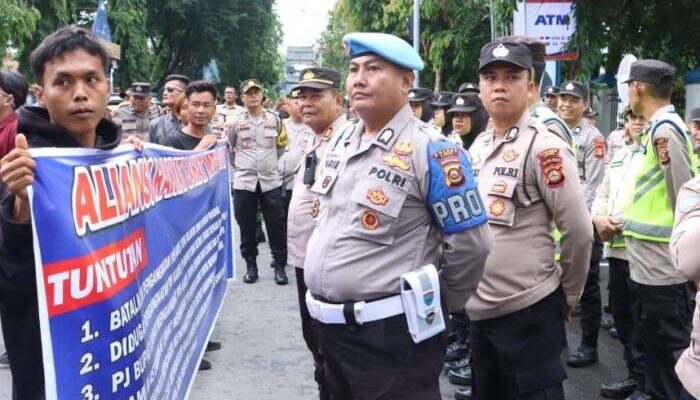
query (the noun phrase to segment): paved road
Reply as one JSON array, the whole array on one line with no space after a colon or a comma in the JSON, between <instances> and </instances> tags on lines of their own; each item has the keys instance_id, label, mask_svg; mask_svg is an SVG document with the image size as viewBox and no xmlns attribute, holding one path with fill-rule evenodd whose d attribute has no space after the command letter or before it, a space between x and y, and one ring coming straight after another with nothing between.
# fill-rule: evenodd
<instances>
[{"instance_id":1,"label":"paved road","mask_svg":"<svg viewBox=\"0 0 700 400\"><path fill-rule=\"evenodd\" d=\"M213 369L199 373L190 396L192 400L226 399L231 400L305 400L317 398L311 359L302 339L293 273L289 275L291 284L281 287L274 284L272 270L268 266L270 261L269 248L263 244L259 259L262 279L253 285L246 285L239 280L229 283L229 291L212 339L223 342L223 349L205 356L213 365ZM594 366L578 370L568 369L569 378L565 385L568 400L590 400L600 398L598 390L600 383L613 378L622 377L626 372L621 359L621 346L609 337L607 331L601 331L600 355L601 361ZM10 375L8 369L0 369L0 400L10 400ZM578 324L574 322L568 329L570 347L577 347L580 331ZM453 399L454 388L443 375L441 387L444 399ZM237 264L237 276L242 277L243 262L239 257ZM602 268L605 282L607 282L607 268Z\"/></svg>"}]
</instances>

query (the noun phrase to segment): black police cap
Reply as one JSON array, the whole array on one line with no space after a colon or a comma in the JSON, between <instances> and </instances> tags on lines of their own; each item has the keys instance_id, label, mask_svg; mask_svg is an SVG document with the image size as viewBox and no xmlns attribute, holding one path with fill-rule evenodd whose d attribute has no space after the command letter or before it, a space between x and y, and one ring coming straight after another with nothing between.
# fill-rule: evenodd
<instances>
[{"instance_id":1,"label":"black police cap","mask_svg":"<svg viewBox=\"0 0 700 400\"><path fill-rule=\"evenodd\" d=\"M537 38L525 36L508 36L497 39L497 41L503 43L508 42L519 43L525 45L531 52L533 61L541 62L545 62L546 48L545 43Z\"/></svg>"},{"instance_id":2,"label":"black police cap","mask_svg":"<svg viewBox=\"0 0 700 400\"><path fill-rule=\"evenodd\" d=\"M130 88L130 94L136 96L146 96L150 95L151 86L149 83L141 82L133 82Z\"/></svg>"},{"instance_id":3,"label":"black police cap","mask_svg":"<svg viewBox=\"0 0 700 400\"><path fill-rule=\"evenodd\" d=\"M435 107L443 107L447 106L451 104L452 100L456 93L447 91L440 91L436 100L431 102L430 104Z\"/></svg>"},{"instance_id":4,"label":"black police cap","mask_svg":"<svg viewBox=\"0 0 700 400\"><path fill-rule=\"evenodd\" d=\"M303 88L325 89L330 88L334 88L338 89L340 86L340 76L338 72L326 68L314 67L310 67L301 71L300 75L300 79L297 85L292 90L297 90Z\"/></svg>"},{"instance_id":5,"label":"black police cap","mask_svg":"<svg viewBox=\"0 0 700 400\"><path fill-rule=\"evenodd\" d=\"M171 74L167 76L166 77L164 81L165 82L167 82L175 80L179 81L186 85L190 83L190 79L187 76L179 74Z\"/></svg>"},{"instance_id":6,"label":"black police cap","mask_svg":"<svg viewBox=\"0 0 700 400\"><path fill-rule=\"evenodd\" d=\"M587 86L577 81L567 81L562 84L560 90L559 95L570 95L581 98L587 101L589 93Z\"/></svg>"},{"instance_id":7,"label":"black police cap","mask_svg":"<svg viewBox=\"0 0 700 400\"><path fill-rule=\"evenodd\" d=\"M530 70L533 66L532 54L529 48L523 44L510 42L501 43L497 42L490 42L483 46L480 53L479 66L479 72L489 65L497 62L508 63L520 68Z\"/></svg>"},{"instance_id":8,"label":"black police cap","mask_svg":"<svg viewBox=\"0 0 700 400\"><path fill-rule=\"evenodd\" d=\"M409 97L409 102L421 102L432 98L433 94L429 89L418 87L419 88L414 88L410 90Z\"/></svg>"},{"instance_id":9,"label":"black police cap","mask_svg":"<svg viewBox=\"0 0 700 400\"><path fill-rule=\"evenodd\" d=\"M458 89L458 93L480 93L480 90L477 84L471 82L467 82L460 85Z\"/></svg>"},{"instance_id":10,"label":"black police cap","mask_svg":"<svg viewBox=\"0 0 700 400\"><path fill-rule=\"evenodd\" d=\"M547 86L545 90L545 95L554 96L558 96L560 92L560 88L556 86Z\"/></svg>"},{"instance_id":11,"label":"black police cap","mask_svg":"<svg viewBox=\"0 0 700 400\"><path fill-rule=\"evenodd\" d=\"M672 79L675 74L676 70L673 66L663 61L652 59L643 59L635 62L631 65L630 74L628 79L624 83L632 81L637 81L647 83L659 83L663 81Z\"/></svg>"},{"instance_id":12,"label":"black police cap","mask_svg":"<svg viewBox=\"0 0 700 400\"><path fill-rule=\"evenodd\" d=\"M692 122L700 122L700 107L698 107L691 110L689 116L689 121Z\"/></svg>"},{"instance_id":13,"label":"black police cap","mask_svg":"<svg viewBox=\"0 0 700 400\"><path fill-rule=\"evenodd\" d=\"M476 110L482 106L481 102L477 94L470 93L465 94L458 94L453 97L453 100L450 108L447 112L448 114L453 113L459 112L470 113Z\"/></svg>"}]
</instances>

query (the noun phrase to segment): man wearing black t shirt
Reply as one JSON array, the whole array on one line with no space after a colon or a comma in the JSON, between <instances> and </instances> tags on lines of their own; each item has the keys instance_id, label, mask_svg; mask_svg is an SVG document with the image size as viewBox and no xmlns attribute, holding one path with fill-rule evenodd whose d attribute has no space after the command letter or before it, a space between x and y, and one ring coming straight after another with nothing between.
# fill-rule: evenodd
<instances>
[{"instance_id":1,"label":"man wearing black t shirt","mask_svg":"<svg viewBox=\"0 0 700 400\"><path fill-rule=\"evenodd\" d=\"M216 143L217 136L207 132L207 128L214 114L216 107L216 90L212 83L203 80L190 82L185 89L186 100L185 107L187 107L189 118L189 123L174 135L169 136L165 139L163 144L181 150L202 150L208 148Z\"/></svg>"}]
</instances>

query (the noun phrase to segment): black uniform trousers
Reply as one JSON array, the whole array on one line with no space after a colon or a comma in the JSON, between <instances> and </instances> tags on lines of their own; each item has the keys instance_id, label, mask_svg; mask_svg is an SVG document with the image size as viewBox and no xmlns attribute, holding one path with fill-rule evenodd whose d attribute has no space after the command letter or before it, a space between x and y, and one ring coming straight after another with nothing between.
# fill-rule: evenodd
<instances>
[{"instance_id":1,"label":"black uniform trousers","mask_svg":"<svg viewBox=\"0 0 700 400\"><path fill-rule=\"evenodd\" d=\"M682 386L674 370L679 355L689 344L691 321L690 298L690 287L686 283L674 285L656 286L645 285L632 281L632 291L636 298L634 306L635 329L634 340L638 347L642 349L644 356L645 380L645 386L649 395L656 400L677 400L681 398Z\"/></svg>"},{"instance_id":2,"label":"black uniform trousers","mask_svg":"<svg viewBox=\"0 0 700 400\"><path fill-rule=\"evenodd\" d=\"M256 238L256 219L258 203L260 203L273 259L277 262L286 265L287 252L286 241L286 221L284 217L283 201L280 187L266 192L262 192L259 183L255 192L234 189L234 213L240 228L241 240L240 248L242 257L247 260L255 258L258 254L258 244Z\"/></svg>"},{"instance_id":3,"label":"black uniform trousers","mask_svg":"<svg viewBox=\"0 0 700 400\"><path fill-rule=\"evenodd\" d=\"M644 381L644 363L643 354L640 348L638 348L633 339L635 325L634 327L633 305L635 301L635 295L631 290L630 270L628 261L622 259L609 257L608 260L610 267L609 283L610 297L610 306L615 326L618 331L620 340L623 346L624 352L624 358L628 371L628 376L637 382L641 388L645 388Z\"/></svg>"},{"instance_id":4,"label":"black uniform trousers","mask_svg":"<svg viewBox=\"0 0 700 400\"><path fill-rule=\"evenodd\" d=\"M561 361L561 352L566 346L565 320L566 302L561 287L538 302L526 308L501 317L484 320L472 320L470 338L472 354L473 388L474 398L480 400L564 400L563 382L567 376Z\"/></svg>"},{"instance_id":5,"label":"black uniform trousers","mask_svg":"<svg viewBox=\"0 0 700 400\"><path fill-rule=\"evenodd\" d=\"M44 386L44 376L40 330L37 300L36 295L9 299L0 299L0 316L4 341L9 360L13 383L13 400L41 400L45 399Z\"/></svg>"},{"instance_id":6,"label":"black uniform trousers","mask_svg":"<svg viewBox=\"0 0 700 400\"><path fill-rule=\"evenodd\" d=\"M289 207L291 200L292 195L292 191L291 189L287 189L281 188L281 199L283 212L283 216L285 223L285 225L288 218Z\"/></svg>"},{"instance_id":7,"label":"black uniform trousers","mask_svg":"<svg viewBox=\"0 0 700 400\"><path fill-rule=\"evenodd\" d=\"M323 357L320 351L319 341L318 322L311 318L306 304L305 295L307 291L307 287L304 281L304 270L301 268L295 268L296 279L299 305L303 338L314 359L315 375L314 373L315 380L321 389L322 399L327 389L323 384L324 380L324 375L323 366L324 362Z\"/></svg>"},{"instance_id":8,"label":"black uniform trousers","mask_svg":"<svg viewBox=\"0 0 700 400\"><path fill-rule=\"evenodd\" d=\"M602 310L602 306L601 291L599 281L599 265L602 258L603 250L604 245L596 233L594 242L592 248L588 273L583 292L580 300L581 310L581 320L582 333L581 344L590 347L597 348L599 331L601 326Z\"/></svg>"},{"instance_id":9,"label":"black uniform trousers","mask_svg":"<svg viewBox=\"0 0 700 400\"><path fill-rule=\"evenodd\" d=\"M386 319L365 323L359 326L347 324L318 324L319 330L320 349L325 361L325 382L328 386L333 400L440 400L439 379L445 356L447 336L444 332L417 344L413 342L409 333L405 314L401 314Z\"/></svg>"}]
</instances>

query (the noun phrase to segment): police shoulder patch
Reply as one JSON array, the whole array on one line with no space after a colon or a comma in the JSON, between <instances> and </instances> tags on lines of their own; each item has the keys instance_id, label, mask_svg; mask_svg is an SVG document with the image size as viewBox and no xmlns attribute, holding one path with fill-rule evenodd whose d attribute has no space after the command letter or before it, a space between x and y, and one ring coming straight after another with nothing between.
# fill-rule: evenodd
<instances>
[{"instance_id":1,"label":"police shoulder patch","mask_svg":"<svg viewBox=\"0 0 700 400\"><path fill-rule=\"evenodd\" d=\"M429 184L427 200L437 226L446 234L457 233L482 224L488 221L466 152L460 147L447 140L439 140L428 144Z\"/></svg>"}]
</instances>

